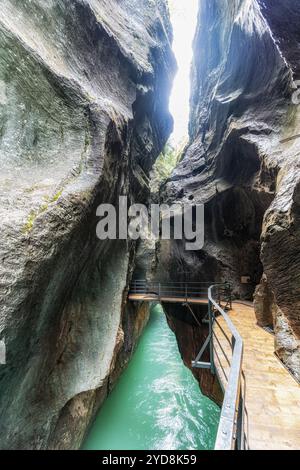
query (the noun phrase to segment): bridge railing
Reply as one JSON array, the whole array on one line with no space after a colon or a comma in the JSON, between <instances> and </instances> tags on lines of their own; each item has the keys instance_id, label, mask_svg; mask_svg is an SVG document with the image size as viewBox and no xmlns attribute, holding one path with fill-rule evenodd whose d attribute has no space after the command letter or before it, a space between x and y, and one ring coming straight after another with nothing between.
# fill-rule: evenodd
<instances>
[{"instance_id":1,"label":"bridge railing","mask_svg":"<svg viewBox=\"0 0 300 470\"><path fill-rule=\"evenodd\" d=\"M187 301L190 299L208 299L208 289L212 282L188 282L190 283L182 282L161 282L141 280L135 280L131 282L129 290L129 295L146 296L152 296L158 300L168 297ZM222 300L227 306L231 306L231 292L229 284L219 284L218 295L218 301L221 305Z\"/></svg>"},{"instance_id":2,"label":"bridge railing","mask_svg":"<svg viewBox=\"0 0 300 470\"><path fill-rule=\"evenodd\" d=\"M224 398L222 406L220 419L215 446L215 450L233 450L235 449L244 450L248 447L246 424L247 413L245 405L245 400L246 386L245 377L242 370L243 352L243 340L229 316L217 301L218 293L218 286L211 286L208 291L210 326L210 358L212 373L217 373L216 361L219 361L219 370L223 370L223 377L218 377L224 389ZM222 345L215 331L216 327L218 327L228 346L227 348ZM226 372L222 364L221 353L227 363ZM220 315L224 320L226 327L219 321Z\"/></svg>"},{"instance_id":3,"label":"bridge railing","mask_svg":"<svg viewBox=\"0 0 300 470\"><path fill-rule=\"evenodd\" d=\"M245 406L246 384L245 377L242 370L243 350L243 340L225 310L232 308L231 293L231 286L227 283L222 283L211 285L211 283L200 282L173 282L165 283L136 280L131 283L129 293L133 295L149 297L153 296L153 300L163 301L165 297L178 298L179 302L188 302L192 299L206 299L208 304L208 314L209 334L192 366L196 368L210 369L213 374L217 374L218 379L224 390L224 397L216 440L215 449L219 450L248 449L248 432L246 428L247 411ZM226 347L222 344L214 330L219 328L226 341ZM210 362L203 362L202 357L209 347ZM228 366L223 367L221 353ZM220 316L224 319L224 323L219 322ZM223 376L218 373L221 369Z\"/></svg>"}]
</instances>

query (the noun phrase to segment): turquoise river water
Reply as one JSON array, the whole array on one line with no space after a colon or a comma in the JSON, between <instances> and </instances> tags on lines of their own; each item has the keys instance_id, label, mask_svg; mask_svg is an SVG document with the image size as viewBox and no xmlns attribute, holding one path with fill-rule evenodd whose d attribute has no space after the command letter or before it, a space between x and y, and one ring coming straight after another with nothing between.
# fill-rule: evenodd
<instances>
[{"instance_id":1,"label":"turquoise river water","mask_svg":"<svg viewBox=\"0 0 300 470\"><path fill-rule=\"evenodd\" d=\"M176 338L168 326L160 305L152 308L150 320L140 340L137 348L127 368L124 372L115 388L103 405L92 426L83 447L88 450L204 450L213 449L220 415L219 408L201 393L198 385L191 372L184 365L179 354Z\"/></svg>"}]
</instances>

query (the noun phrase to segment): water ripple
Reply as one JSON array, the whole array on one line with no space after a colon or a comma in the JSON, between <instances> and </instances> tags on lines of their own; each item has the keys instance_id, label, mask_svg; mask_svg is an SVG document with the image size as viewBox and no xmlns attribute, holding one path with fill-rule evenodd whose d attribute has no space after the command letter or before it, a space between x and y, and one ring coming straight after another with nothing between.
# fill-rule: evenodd
<instances>
[{"instance_id":1,"label":"water ripple","mask_svg":"<svg viewBox=\"0 0 300 470\"><path fill-rule=\"evenodd\" d=\"M175 336L169 328L161 308L158 306L153 309L149 323L141 339L137 349L126 371L100 411L84 445L83 449L108 450L200 450L213 448L219 419L219 409L215 404L202 395L192 373L184 366L179 353Z\"/></svg>"}]
</instances>

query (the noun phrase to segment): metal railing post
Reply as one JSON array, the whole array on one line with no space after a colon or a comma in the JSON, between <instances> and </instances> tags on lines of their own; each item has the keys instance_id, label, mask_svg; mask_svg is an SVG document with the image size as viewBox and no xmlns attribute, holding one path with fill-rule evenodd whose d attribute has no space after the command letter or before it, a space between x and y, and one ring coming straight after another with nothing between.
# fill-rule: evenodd
<instances>
[{"instance_id":1,"label":"metal railing post","mask_svg":"<svg viewBox=\"0 0 300 470\"><path fill-rule=\"evenodd\" d=\"M212 305L210 299L208 303L209 324L209 328L210 346L210 355L211 373L215 375L214 353L213 336L213 310Z\"/></svg>"},{"instance_id":2,"label":"metal railing post","mask_svg":"<svg viewBox=\"0 0 300 470\"><path fill-rule=\"evenodd\" d=\"M159 283L158 290L158 296L160 302L161 300L161 283Z\"/></svg>"},{"instance_id":3,"label":"metal railing post","mask_svg":"<svg viewBox=\"0 0 300 470\"><path fill-rule=\"evenodd\" d=\"M232 300L231 289L231 285L227 282L226 281L225 288L227 299L227 303L229 303L230 310L232 310Z\"/></svg>"},{"instance_id":4,"label":"metal railing post","mask_svg":"<svg viewBox=\"0 0 300 470\"><path fill-rule=\"evenodd\" d=\"M244 401L242 396L241 387L240 388L240 396L238 409L237 414L237 418L236 439L236 449L239 450L245 450L244 435L244 411L243 413L244 407Z\"/></svg>"},{"instance_id":5,"label":"metal railing post","mask_svg":"<svg viewBox=\"0 0 300 470\"><path fill-rule=\"evenodd\" d=\"M186 282L185 284L185 297L186 303L188 300L188 287Z\"/></svg>"}]
</instances>

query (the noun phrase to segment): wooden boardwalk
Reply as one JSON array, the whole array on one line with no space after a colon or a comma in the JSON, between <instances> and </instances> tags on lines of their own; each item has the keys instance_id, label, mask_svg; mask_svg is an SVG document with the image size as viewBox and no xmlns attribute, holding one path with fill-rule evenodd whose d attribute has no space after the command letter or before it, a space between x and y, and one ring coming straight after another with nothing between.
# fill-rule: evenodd
<instances>
[{"instance_id":1,"label":"wooden boardwalk","mask_svg":"<svg viewBox=\"0 0 300 470\"><path fill-rule=\"evenodd\" d=\"M184 303L188 302L190 304L200 304L207 305L208 303L208 299L206 298L194 297L190 297L184 298L186 297L167 296L161 295L163 296L159 296L156 294L134 294L134 293L128 295L128 300L132 301L141 302L147 302L156 301L168 303Z\"/></svg>"},{"instance_id":2,"label":"wooden boardwalk","mask_svg":"<svg viewBox=\"0 0 300 470\"><path fill-rule=\"evenodd\" d=\"M243 369L246 382L246 407L247 411L246 428L248 424L247 438L250 449L269 450L295 450L300 448L300 387L274 354L274 336L257 325L253 307L235 302L229 315L243 339L244 343ZM219 326L215 323L214 330L217 338L214 343L216 351L215 358L215 365L222 384L226 387L229 370L229 366L221 349L222 347L231 362L231 349ZM223 318L218 316L217 320L219 324L230 337L230 333Z\"/></svg>"}]
</instances>

